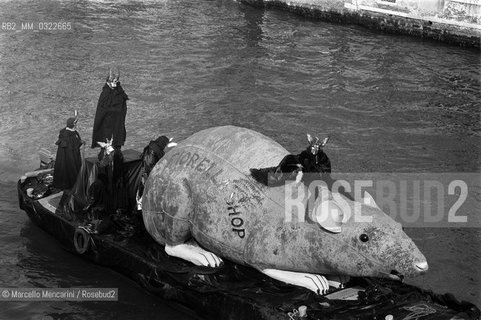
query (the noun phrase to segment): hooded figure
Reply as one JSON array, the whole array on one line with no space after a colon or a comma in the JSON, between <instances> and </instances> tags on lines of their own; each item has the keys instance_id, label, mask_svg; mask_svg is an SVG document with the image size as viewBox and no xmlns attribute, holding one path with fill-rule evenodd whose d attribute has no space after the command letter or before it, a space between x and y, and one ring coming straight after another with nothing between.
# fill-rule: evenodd
<instances>
[{"instance_id":1,"label":"hooded figure","mask_svg":"<svg viewBox=\"0 0 481 320\"><path fill-rule=\"evenodd\" d=\"M84 143L81 139L79 134L75 129L77 118L69 118L67 121L67 126L60 131L58 140L55 145L58 145L54 169L54 177L53 184L55 188L62 189L70 189L74 184L81 167L81 161L80 146Z\"/></svg>"},{"instance_id":2,"label":"hooded figure","mask_svg":"<svg viewBox=\"0 0 481 320\"><path fill-rule=\"evenodd\" d=\"M144 172L146 177L150 174L150 172L158 161L165 155L164 149L166 148L170 141L166 136L161 136L154 140L150 141L149 145L144 148L142 155Z\"/></svg>"},{"instance_id":3,"label":"hooded figure","mask_svg":"<svg viewBox=\"0 0 481 320\"><path fill-rule=\"evenodd\" d=\"M119 78L120 74L118 70L113 73L111 68L105 85L99 98L94 122L91 148L100 147L97 143L99 141L103 142L113 137L112 146L118 148L124 144L126 138L125 119L127 111L127 103L128 97L120 85Z\"/></svg>"},{"instance_id":4,"label":"hooded figure","mask_svg":"<svg viewBox=\"0 0 481 320\"><path fill-rule=\"evenodd\" d=\"M144 149L141 158L142 158L141 181L139 188L137 192L137 203L139 211L141 207L141 198L143 193L145 181L156 164L165 154L165 147L172 147L178 144L174 142L171 142L173 138L169 138L165 136L160 136L155 140L151 140L148 145Z\"/></svg>"}]
</instances>

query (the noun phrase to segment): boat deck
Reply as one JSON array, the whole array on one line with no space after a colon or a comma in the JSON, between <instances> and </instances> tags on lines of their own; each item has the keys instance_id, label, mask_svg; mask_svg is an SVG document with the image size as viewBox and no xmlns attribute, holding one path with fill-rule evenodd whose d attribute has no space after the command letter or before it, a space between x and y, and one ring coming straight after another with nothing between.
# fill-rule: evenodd
<instances>
[{"instance_id":1,"label":"boat deck","mask_svg":"<svg viewBox=\"0 0 481 320\"><path fill-rule=\"evenodd\" d=\"M477 319L480 315L479 309L470 303L458 303L451 295L438 295L397 281L366 278L352 278L346 289L333 289L330 294L323 296L317 295L306 289L285 284L270 278L252 268L225 261L223 266L219 268L197 267L183 260L168 256L163 247L155 242L145 230L140 212L135 212L114 221L115 229L106 234L90 234L89 249L81 256L96 263L113 269L131 278L151 292L193 314L201 315L204 319L235 319L239 320L252 319L296 319L295 312L302 306L306 306L309 319L372 319L374 315L380 320L391 314L396 320L408 317L421 308L426 311L423 319ZM63 247L74 252L73 238L79 225L83 223L84 217L73 217L57 210L65 193L59 192L38 200L32 199L26 195L26 184L31 188L32 183L27 181L23 184L18 182L18 191L20 207L25 210L33 222L59 240Z\"/></svg>"},{"instance_id":2,"label":"boat deck","mask_svg":"<svg viewBox=\"0 0 481 320\"><path fill-rule=\"evenodd\" d=\"M53 194L37 201L44 207L44 208L51 212L55 214L56 211L59 206L60 201L63 195L63 191L61 191L61 192Z\"/></svg>"}]
</instances>

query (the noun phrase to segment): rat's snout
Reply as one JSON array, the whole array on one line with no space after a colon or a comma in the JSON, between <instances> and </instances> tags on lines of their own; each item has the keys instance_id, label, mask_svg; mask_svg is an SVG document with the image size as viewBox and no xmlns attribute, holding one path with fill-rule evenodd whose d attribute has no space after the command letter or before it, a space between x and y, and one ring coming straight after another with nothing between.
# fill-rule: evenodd
<instances>
[{"instance_id":1,"label":"rat's snout","mask_svg":"<svg viewBox=\"0 0 481 320\"><path fill-rule=\"evenodd\" d=\"M424 260L420 261L414 262L415 267L422 273L428 271L428 264L426 260Z\"/></svg>"}]
</instances>

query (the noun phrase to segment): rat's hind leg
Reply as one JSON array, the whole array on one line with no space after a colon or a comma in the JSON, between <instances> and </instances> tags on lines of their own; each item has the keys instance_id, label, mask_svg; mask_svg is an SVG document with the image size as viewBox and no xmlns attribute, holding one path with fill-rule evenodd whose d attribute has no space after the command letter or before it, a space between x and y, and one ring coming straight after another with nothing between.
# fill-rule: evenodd
<instances>
[{"instance_id":1,"label":"rat's hind leg","mask_svg":"<svg viewBox=\"0 0 481 320\"><path fill-rule=\"evenodd\" d=\"M169 189L164 194L164 208L169 208L164 211L164 218L162 223L165 229L165 251L168 255L186 260L198 266L217 267L221 265L222 261L218 256L200 247L198 243L192 238L191 229L191 222L195 212L195 208L192 202L192 194L188 183L185 179L181 182L176 184L171 184Z\"/></svg>"},{"instance_id":2,"label":"rat's hind leg","mask_svg":"<svg viewBox=\"0 0 481 320\"><path fill-rule=\"evenodd\" d=\"M194 240L192 240L185 243L174 245L165 245L165 252L170 256L177 257L188 261L198 266L217 267L221 265L222 261L218 256L210 252L205 250L198 245Z\"/></svg>"}]
</instances>

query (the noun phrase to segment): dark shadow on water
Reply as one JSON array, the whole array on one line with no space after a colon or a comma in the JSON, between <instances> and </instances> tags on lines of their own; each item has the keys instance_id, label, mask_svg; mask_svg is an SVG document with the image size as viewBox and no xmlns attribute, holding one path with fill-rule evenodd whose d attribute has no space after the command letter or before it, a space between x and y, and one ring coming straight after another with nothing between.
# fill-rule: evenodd
<instances>
[{"instance_id":1,"label":"dark shadow on water","mask_svg":"<svg viewBox=\"0 0 481 320\"><path fill-rule=\"evenodd\" d=\"M143 288L124 276L109 269L95 264L65 250L57 240L36 226L28 220L23 227L20 232L25 250L19 255L17 264L18 268L20 283L11 283L10 287L63 288L75 287L98 288L118 288L119 300L115 302L65 302L61 301L43 302L8 302L0 313L0 318L15 319L42 317L50 319L187 319L193 318L171 308L167 302L149 293Z\"/></svg>"}]
</instances>

